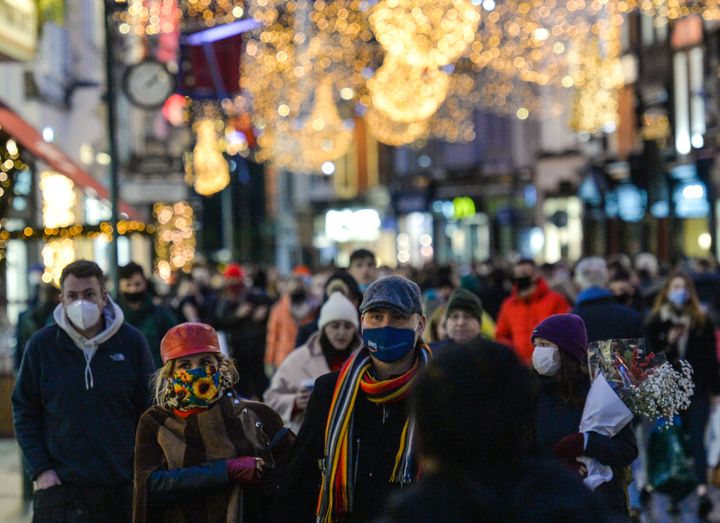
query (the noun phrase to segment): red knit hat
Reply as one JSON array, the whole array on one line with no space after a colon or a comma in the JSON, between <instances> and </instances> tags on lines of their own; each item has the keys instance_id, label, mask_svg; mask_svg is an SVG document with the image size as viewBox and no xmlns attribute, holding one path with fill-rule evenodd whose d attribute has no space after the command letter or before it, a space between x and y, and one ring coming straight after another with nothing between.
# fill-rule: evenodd
<instances>
[{"instance_id":1,"label":"red knit hat","mask_svg":"<svg viewBox=\"0 0 720 523\"><path fill-rule=\"evenodd\" d=\"M221 353L218 337L216 331L209 325L198 322L187 322L176 326L169 330L163 338L160 345L160 351L163 363L182 357L206 352L213 353Z\"/></svg>"}]
</instances>

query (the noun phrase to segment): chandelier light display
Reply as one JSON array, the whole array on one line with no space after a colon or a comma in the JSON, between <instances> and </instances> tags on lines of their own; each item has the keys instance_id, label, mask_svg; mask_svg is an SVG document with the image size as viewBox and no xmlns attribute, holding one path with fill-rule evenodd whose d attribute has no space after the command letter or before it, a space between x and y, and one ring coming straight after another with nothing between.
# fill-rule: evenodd
<instances>
[{"instance_id":1,"label":"chandelier light display","mask_svg":"<svg viewBox=\"0 0 720 523\"><path fill-rule=\"evenodd\" d=\"M720 20L720 1L708 0L127 0L127 9L116 15L121 33L145 36L198 30L250 17L260 23L256 29L243 35L244 56L241 65L241 98L248 107L221 126L219 116L193 126L198 138L191 165L196 191L210 195L228 184L229 174L223 153L247 155L295 172L318 173L322 164L343 157L353 140L353 121L363 117L371 133L382 143L398 146L434 139L464 143L477 138L472 116L477 108L523 119L560 115L569 106L571 127L581 133L607 132L617 124L617 95L624 81L619 71L620 31L626 14L634 11L671 20L692 15Z\"/></svg>"},{"instance_id":2,"label":"chandelier light display","mask_svg":"<svg viewBox=\"0 0 720 523\"><path fill-rule=\"evenodd\" d=\"M318 84L326 85L334 102L323 117L346 122L352 113L362 116L377 140L390 145L402 145L434 138L465 142L475 139L473 112L477 107L523 119L559 113L555 108L540 107L537 85L559 92L555 99L573 99L573 93L586 87L573 76L584 66L578 59L589 34L601 41L603 60L616 60L618 50L606 42L607 35L618 33L606 29L623 24L617 0L507 0L502 2L462 0L380 0L372 3L355 1L255 0L248 3L248 13L262 24L245 43L249 58L243 64L242 83L250 95L254 125L260 133L258 158L288 169L317 172L319 164L302 156L321 158L325 141L312 136L325 129L315 116Z\"/></svg>"},{"instance_id":3,"label":"chandelier light display","mask_svg":"<svg viewBox=\"0 0 720 523\"><path fill-rule=\"evenodd\" d=\"M222 144L220 138L220 134L224 129L223 120L207 117L199 120L193 125L196 135L196 143L192 155L192 171L194 188L197 193L204 196L209 196L223 190L230 182L229 166L223 154Z\"/></svg>"},{"instance_id":4,"label":"chandelier light display","mask_svg":"<svg viewBox=\"0 0 720 523\"><path fill-rule=\"evenodd\" d=\"M473 42L480 20L480 10L468 0L387 0L377 3L369 16L369 21L376 37L387 53L397 56L402 56L405 62L415 67L432 66L444 66L452 63L461 56L469 44Z\"/></svg>"},{"instance_id":5,"label":"chandelier light display","mask_svg":"<svg viewBox=\"0 0 720 523\"><path fill-rule=\"evenodd\" d=\"M450 76L433 65L416 67L411 65L404 61L404 57L393 55L387 55L383 64L368 82L368 86L373 106L392 120L402 123L414 122L427 119L435 113L446 97L450 81Z\"/></svg>"},{"instance_id":6,"label":"chandelier light display","mask_svg":"<svg viewBox=\"0 0 720 523\"><path fill-rule=\"evenodd\" d=\"M386 116L373 107L371 107L365 116L365 120L373 136L379 141L388 145L399 146L409 144L426 139L429 133L429 120L421 120L414 122L398 122L391 119Z\"/></svg>"}]
</instances>

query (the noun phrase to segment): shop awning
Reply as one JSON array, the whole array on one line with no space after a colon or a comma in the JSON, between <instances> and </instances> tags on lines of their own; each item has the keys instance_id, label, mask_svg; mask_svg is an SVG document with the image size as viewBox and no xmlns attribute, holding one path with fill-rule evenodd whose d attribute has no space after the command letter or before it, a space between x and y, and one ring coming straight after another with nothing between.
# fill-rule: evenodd
<instances>
[{"instance_id":1,"label":"shop awning","mask_svg":"<svg viewBox=\"0 0 720 523\"><path fill-rule=\"evenodd\" d=\"M54 145L45 141L37 130L4 103L0 100L0 128L10 135L24 148L36 158L42 161L59 173L69 178L76 184L84 189L92 189L98 198L108 200L109 192L107 188L90 174L79 166ZM137 210L120 201L120 211L128 215L130 219L140 220L141 218Z\"/></svg>"}]
</instances>

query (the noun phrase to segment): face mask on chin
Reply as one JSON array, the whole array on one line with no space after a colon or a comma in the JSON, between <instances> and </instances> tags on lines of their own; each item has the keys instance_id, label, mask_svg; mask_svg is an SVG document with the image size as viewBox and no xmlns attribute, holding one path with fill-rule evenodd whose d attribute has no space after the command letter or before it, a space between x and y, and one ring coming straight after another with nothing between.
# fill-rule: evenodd
<instances>
[{"instance_id":1,"label":"face mask on chin","mask_svg":"<svg viewBox=\"0 0 720 523\"><path fill-rule=\"evenodd\" d=\"M399 328L388 326L377 328L363 329L362 337L372 356L381 361L387 363L392 363L400 360L408 354L414 349L416 342L416 330L409 328Z\"/></svg>"},{"instance_id":2,"label":"face mask on chin","mask_svg":"<svg viewBox=\"0 0 720 523\"><path fill-rule=\"evenodd\" d=\"M555 353L559 350L554 347L548 346L536 346L533 352L532 361L534 369L541 375L551 377L549 376L554 376L559 372L561 364L560 363L559 358L556 359Z\"/></svg>"},{"instance_id":3,"label":"face mask on chin","mask_svg":"<svg viewBox=\"0 0 720 523\"><path fill-rule=\"evenodd\" d=\"M68 318L75 327L83 331L87 330L95 326L101 318L101 311L98 305L92 302L84 300L76 300L65 307L65 311Z\"/></svg>"}]
</instances>

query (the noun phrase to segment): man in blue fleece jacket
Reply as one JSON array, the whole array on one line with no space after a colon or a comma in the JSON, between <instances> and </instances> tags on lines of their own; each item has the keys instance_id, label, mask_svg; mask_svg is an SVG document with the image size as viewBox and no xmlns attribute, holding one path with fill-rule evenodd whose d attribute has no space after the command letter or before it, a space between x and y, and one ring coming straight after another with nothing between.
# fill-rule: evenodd
<instances>
[{"instance_id":1,"label":"man in blue fleece jacket","mask_svg":"<svg viewBox=\"0 0 720 523\"><path fill-rule=\"evenodd\" d=\"M150 379L154 369L148 345L140 332L125 323L122 311L111 299L104 287L104 275L99 266L92 261L78 260L65 267L60 278L61 302L54 311L55 324L42 329L32 336L25 350L12 400L16 436L23 453L28 473L36 484L33 499L34 521L58 521L78 513L84 514L88 521L129 522L131 517L134 437L138 419L150 404Z\"/></svg>"}]
</instances>

